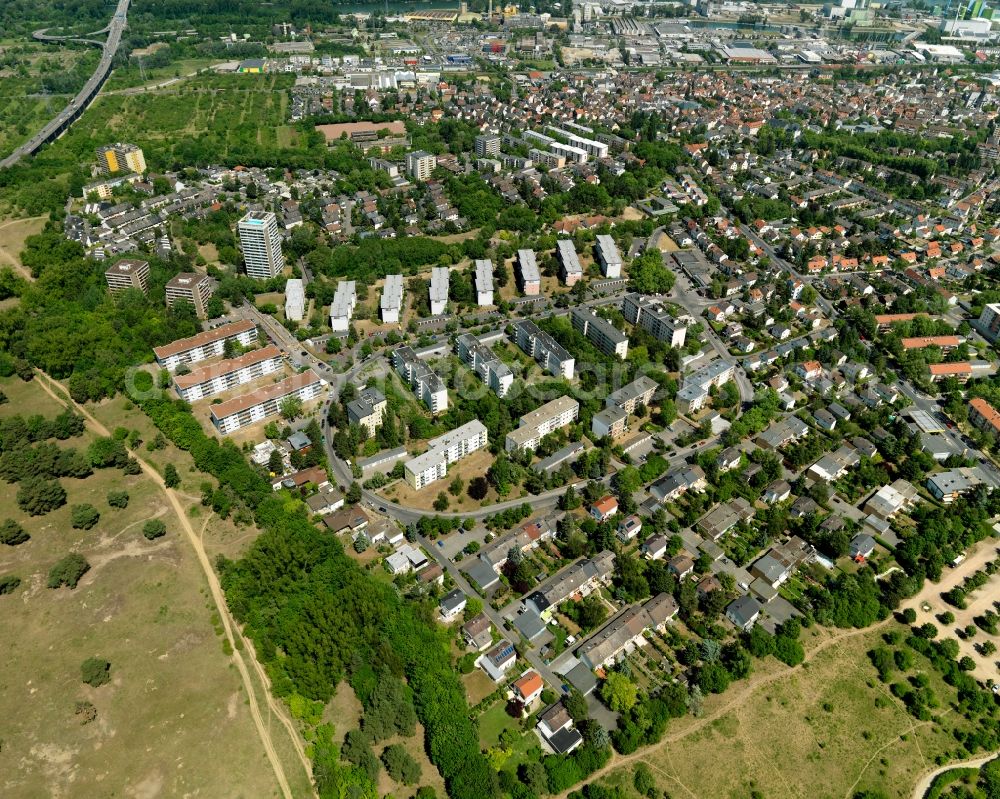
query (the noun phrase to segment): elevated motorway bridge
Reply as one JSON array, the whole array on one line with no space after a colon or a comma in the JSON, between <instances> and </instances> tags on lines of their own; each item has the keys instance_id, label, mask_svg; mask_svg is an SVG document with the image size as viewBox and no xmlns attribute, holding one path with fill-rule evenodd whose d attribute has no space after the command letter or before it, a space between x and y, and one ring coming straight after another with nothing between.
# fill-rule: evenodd
<instances>
[{"instance_id":1,"label":"elevated motorway bridge","mask_svg":"<svg viewBox=\"0 0 1000 799\"><path fill-rule=\"evenodd\" d=\"M26 156L34 155L43 145L59 137L86 109L97 95L109 75L127 23L127 16L130 0L118 0L115 15L104 29L82 36L57 36L47 34L44 30L34 32L33 37L40 41L75 41L102 46L102 52L100 60L94 72L80 91L67 106L30 139L16 149L0 162L0 169L13 166ZM83 37L107 33L107 38L103 43Z\"/></svg>"}]
</instances>

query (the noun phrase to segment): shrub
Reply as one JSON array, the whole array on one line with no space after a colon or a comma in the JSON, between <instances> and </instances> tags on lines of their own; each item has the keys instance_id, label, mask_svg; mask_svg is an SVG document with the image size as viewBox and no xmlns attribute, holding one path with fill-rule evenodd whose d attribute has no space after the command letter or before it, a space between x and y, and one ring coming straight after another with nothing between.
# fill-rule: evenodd
<instances>
[{"instance_id":1,"label":"shrub","mask_svg":"<svg viewBox=\"0 0 1000 799\"><path fill-rule=\"evenodd\" d=\"M95 526L99 521L100 515L96 508L89 504L81 504L79 505L74 505L71 510L71 523L73 528L89 530Z\"/></svg>"},{"instance_id":2,"label":"shrub","mask_svg":"<svg viewBox=\"0 0 1000 799\"><path fill-rule=\"evenodd\" d=\"M128 492L124 490L113 490L108 492L107 497L107 501L109 506L114 508L123 509L127 507L130 498Z\"/></svg>"},{"instance_id":3,"label":"shrub","mask_svg":"<svg viewBox=\"0 0 1000 799\"><path fill-rule=\"evenodd\" d=\"M156 519L152 519L143 524L143 534L146 539L151 540L161 537L166 534L166 527L163 521Z\"/></svg>"},{"instance_id":4,"label":"shrub","mask_svg":"<svg viewBox=\"0 0 1000 799\"><path fill-rule=\"evenodd\" d=\"M13 593L19 586L21 582L20 578L14 575L5 575L0 578L0 595Z\"/></svg>"},{"instance_id":5,"label":"shrub","mask_svg":"<svg viewBox=\"0 0 1000 799\"><path fill-rule=\"evenodd\" d=\"M40 477L28 477L21 482L16 495L16 501L21 509L32 516L45 514L65 504L66 500L66 492L58 481L45 479Z\"/></svg>"},{"instance_id":6,"label":"shrub","mask_svg":"<svg viewBox=\"0 0 1000 799\"><path fill-rule=\"evenodd\" d=\"M6 519L0 526L0 542L11 546L15 546L28 541L30 537L28 533L24 531L23 527L18 523L12 519Z\"/></svg>"},{"instance_id":7,"label":"shrub","mask_svg":"<svg viewBox=\"0 0 1000 799\"><path fill-rule=\"evenodd\" d=\"M94 657L90 657L83 661L81 665L81 673L83 682L94 687L99 687L111 681L110 675L111 663L100 658Z\"/></svg>"},{"instance_id":8,"label":"shrub","mask_svg":"<svg viewBox=\"0 0 1000 799\"><path fill-rule=\"evenodd\" d=\"M65 585L71 589L75 588L83 575L90 569L90 565L82 555L74 552L67 555L53 566L49 573L47 584L49 588L55 589Z\"/></svg>"},{"instance_id":9,"label":"shrub","mask_svg":"<svg viewBox=\"0 0 1000 799\"><path fill-rule=\"evenodd\" d=\"M384 748L381 759L387 773L395 782L410 785L414 784L419 780L421 773L420 766L407 752L400 744L395 744Z\"/></svg>"}]
</instances>

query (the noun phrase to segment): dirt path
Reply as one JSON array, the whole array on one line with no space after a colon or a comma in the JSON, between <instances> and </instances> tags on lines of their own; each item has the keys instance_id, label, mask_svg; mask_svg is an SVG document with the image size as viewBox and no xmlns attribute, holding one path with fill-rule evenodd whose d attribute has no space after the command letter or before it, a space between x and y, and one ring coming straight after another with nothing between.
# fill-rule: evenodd
<instances>
[{"instance_id":1,"label":"dirt path","mask_svg":"<svg viewBox=\"0 0 1000 799\"><path fill-rule=\"evenodd\" d=\"M273 769L280 788L285 799L294 799L282 765L274 746L270 731L262 716L246 662L236 644L237 637L251 654L251 660L262 683L267 698L269 719L272 714L281 721L291 736L298 754L308 774L311 770L294 727L275 704L271 695L269 682L249 645L231 619L222 590L199 535L194 530L174 490L166 487L163 479L153 466L133 453L145 474L156 484L165 495L181 524L187 538L195 552L209 586L216 607L223 624L226 637L232 649L232 657L240 673L249 702L249 708L263 746ZM69 397L60 395L49 384L50 377L38 371L40 387L56 400L67 404L83 416L87 424L100 435L107 437L111 435L110 431L95 417Z\"/></svg>"},{"instance_id":2,"label":"dirt path","mask_svg":"<svg viewBox=\"0 0 1000 799\"><path fill-rule=\"evenodd\" d=\"M786 677L793 669L785 667L769 674L753 676L735 690L726 691L727 701L709 714L700 718L697 722L674 734L665 736L654 747L641 749L634 753L624 756L613 753L608 763L587 777L588 782L594 781L616 769L638 761L644 761L648 765L655 767L648 759L653 753L669 744L677 742L701 730L746 702L750 696L759 689ZM892 619L887 619L879 623L865 628L842 630L832 633L824 640L807 652L803 664L808 663L833 645L856 636L871 633L888 624ZM579 787L575 786L559 795L558 799L566 799L570 793Z\"/></svg>"},{"instance_id":3,"label":"dirt path","mask_svg":"<svg viewBox=\"0 0 1000 799\"><path fill-rule=\"evenodd\" d=\"M917 784L912 795L912 799L923 799L930 787L934 779L939 775L948 771L959 768L980 768L988 762L999 756L1000 752L996 752L987 755L972 759L955 763L937 768L923 775Z\"/></svg>"}]
</instances>

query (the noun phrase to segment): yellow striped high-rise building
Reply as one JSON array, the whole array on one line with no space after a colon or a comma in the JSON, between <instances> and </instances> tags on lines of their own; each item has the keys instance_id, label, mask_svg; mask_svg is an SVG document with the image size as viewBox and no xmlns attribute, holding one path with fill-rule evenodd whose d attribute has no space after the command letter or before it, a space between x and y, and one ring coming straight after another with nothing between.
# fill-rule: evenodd
<instances>
[{"instance_id":1,"label":"yellow striped high-rise building","mask_svg":"<svg viewBox=\"0 0 1000 799\"><path fill-rule=\"evenodd\" d=\"M132 144L117 143L97 148L97 157L99 170L104 174L114 174L120 172L130 172L141 174L146 171L146 164L142 149Z\"/></svg>"}]
</instances>

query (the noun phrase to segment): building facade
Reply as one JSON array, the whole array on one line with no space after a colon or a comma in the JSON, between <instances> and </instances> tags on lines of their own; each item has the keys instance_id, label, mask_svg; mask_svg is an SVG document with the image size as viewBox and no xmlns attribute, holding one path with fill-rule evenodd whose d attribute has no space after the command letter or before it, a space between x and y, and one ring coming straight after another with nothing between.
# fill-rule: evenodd
<instances>
[{"instance_id":1,"label":"building facade","mask_svg":"<svg viewBox=\"0 0 1000 799\"><path fill-rule=\"evenodd\" d=\"M142 149L134 145L125 143L115 143L97 149L98 168L101 173L107 175L123 172L129 172L139 174L146 172L146 164Z\"/></svg>"},{"instance_id":2,"label":"building facade","mask_svg":"<svg viewBox=\"0 0 1000 799\"><path fill-rule=\"evenodd\" d=\"M207 315L207 308L208 302L214 292L212 279L207 276L194 273L181 273L176 275L166 284L165 291L166 305L171 308L174 303L181 300L189 302L193 306L198 317L204 319Z\"/></svg>"},{"instance_id":3,"label":"building facade","mask_svg":"<svg viewBox=\"0 0 1000 799\"><path fill-rule=\"evenodd\" d=\"M435 414L443 412L448 406L447 388L445 382L424 363L409 346L404 345L397 348L392 354L393 366L402 377L406 380L417 397Z\"/></svg>"},{"instance_id":4,"label":"building facade","mask_svg":"<svg viewBox=\"0 0 1000 799\"><path fill-rule=\"evenodd\" d=\"M154 348L154 354L159 365L173 372L182 364L191 364L222 355L227 341L232 341L247 347L258 340L258 331L256 325L247 319L221 326L185 339L180 339L163 346Z\"/></svg>"},{"instance_id":5,"label":"building facade","mask_svg":"<svg viewBox=\"0 0 1000 799\"><path fill-rule=\"evenodd\" d=\"M533 451L544 436L556 430L567 426L577 419L579 414L579 402L569 397L559 397L522 416L519 422L519 427L508 433L505 442L505 448L509 453L516 450Z\"/></svg>"},{"instance_id":6,"label":"building facade","mask_svg":"<svg viewBox=\"0 0 1000 799\"><path fill-rule=\"evenodd\" d=\"M192 371L187 374L173 376L174 386L181 399L191 402L206 398L272 373L280 371L282 367L281 353L273 344L230 359Z\"/></svg>"},{"instance_id":7,"label":"building facade","mask_svg":"<svg viewBox=\"0 0 1000 799\"><path fill-rule=\"evenodd\" d=\"M513 374L509 367L485 344L471 334L461 334L456 339L456 351L463 363L470 367L491 390L502 398L507 394L513 382Z\"/></svg>"},{"instance_id":8,"label":"building facade","mask_svg":"<svg viewBox=\"0 0 1000 799\"><path fill-rule=\"evenodd\" d=\"M447 308L450 284L450 269L447 267L434 267L431 274L431 278L429 286L429 297L431 316L437 316L442 315L446 312Z\"/></svg>"},{"instance_id":9,"label":"building facade","mask_svg":"<svg viewBox=\"0 0 1000 799\"><path fill-rule=\"evenodd\" d=\"M105 276L109 291L113 294L130 289L140 290L143 294L148 294L150 268L148 261L125 259L115 263L105 272Z\"/></svg>"},{"instance_id":10,"label":"building facade","mask_svg":"<svg viewBox=\"0 0 1000 799\"><path fill-rule=\"evenodd\" d=\"M404 464L404 475L407 483L416 490L447 476L447 466L475 451L486 447L488 442L487 428L479 421L474 420L444 435L429 441L427 451L411 459Z\"/></svg>"},{"instance_id":11,"label":"building facade","mask_svg":"<svg viewBox=\"0 0 1000 799\"><path fill-rule=\"evenodd\" d=\"M226 434L247 426L263 421L280 413L281 402L290 397L296 397L304 402L319 397L325 382L311 369L306 372L295 374L279 382L225 402L211 406L211 419L221 433Z\"/></svg>"},{"instance_id":12,"label":"building facade","mask_svg":"<svg viewBox=\"0 0 1000 799\"><path fill-rule=\"evenodd\" d=\"M687 323L673 317L659 298L646 296L635 293L625 294L622 308L625 319L631 324L640 326L660 341L664 341L676 348L683 347L686 339Z\"/></svg>"},{"instance_id":13,"label":"building facade","mask_svg":"<svg viewBox=\"0 0 1000 799\"><path fill-rule=\"evenodd\" d=\"M529 249L520 249L517 253L519 286L522 293L526 296L537 296L540 291L540 282L541 278L534 251Z\"/></svg>"},{"instance_id":14,"label":"building facade","mask_svg":"<svg viewBox=\"0 0 1000 799\"><path fill-rule=\"evenodd\" d=\"M248 276L254 279L265 280L275 277L284 269L285 263L281 245L281 239L275 214L271 212L262 212L250 211L237 223L238 233Z\"/></svg>"},{"instance_id":15,"label":"building facade","mask_svg":"<svg viewBox=\"0 0 1000 799\"><path fill-rule=\"evenodd\" d=\"M577 307L571 312L571 320L573 327L586 336L600 350L606 354L615 356L623 360L626 358L628 350L628 337L616 328L608 321L599 317L587 308Z\"/></svg>"},{"instance_id":16,"label":"building facade","mask_svg":"<svg viewBox=\"0 0 1000 799\"><path fill-rule=\"evenodd\" d=\"M386 276L380 302L380 307L382 322L386 324L399 324L403 301L404 291L402 274L391 274Z\"/></svg>"},{"instance_id":17,"label":"building facade","mask_svg":"<svg viewBox=\"0 0 1000 799\"><path fill-rule=\"evenodd\" d=\"M532 357L547 371L554 375L568 379L573 379L575 360L565 349L548 334L540 330L536 324L529 320L522 320L514 323L515 335L516 342L523 351Z\"/></svg>"},{"instance_id":18,"label":"building facade","mask_svg":"<svg viewBox=\"0 0 1000 799\"><path fill-rule=\"evenodd\" d=\"M348 331L356 302L356 281L340 281L338 285L330 307L330 325L332 330L336 332L344 332Z\"/></svg>"}]
</instances>

